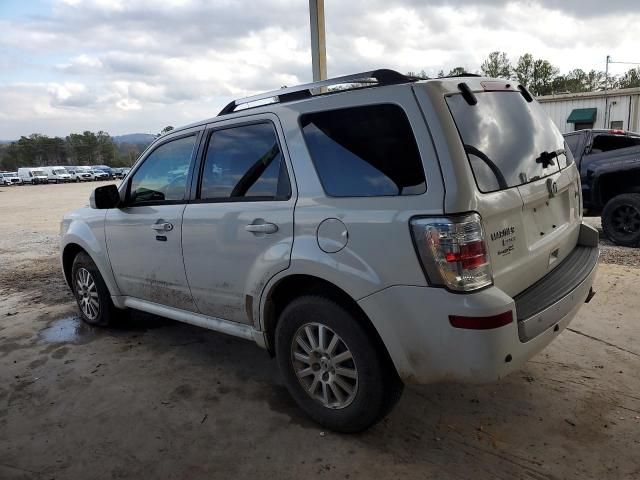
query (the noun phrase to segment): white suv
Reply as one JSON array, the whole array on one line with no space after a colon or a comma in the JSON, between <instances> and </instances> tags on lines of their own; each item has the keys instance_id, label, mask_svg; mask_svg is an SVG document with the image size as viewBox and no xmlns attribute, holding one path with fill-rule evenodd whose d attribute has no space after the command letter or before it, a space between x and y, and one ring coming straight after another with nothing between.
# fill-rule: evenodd
<instances>
[{"instance_id":1,"label":"white suv","mask_svg":"<svg viewBox=\"0 0 640 480\"><path fill-rule=\"evenodd\" d=\"M591 296L598 255L598 233L582 223L580 178L562 136L525 88L506 81L469 76L419 81L386 69L271 92L231 103L216 117L175 130L153 142L121 185L96 188L89 207L67 214L62 223L61 257L64 274L75 294L85 322L108 325L120 309L133 308L255 341L276 357L288 389L302 409L323 426L342 432L361 431L376 422L397 402L404 384L446 381L482 382L497 379L515 370L555 338Z\"/></svg>"}]
</instances>

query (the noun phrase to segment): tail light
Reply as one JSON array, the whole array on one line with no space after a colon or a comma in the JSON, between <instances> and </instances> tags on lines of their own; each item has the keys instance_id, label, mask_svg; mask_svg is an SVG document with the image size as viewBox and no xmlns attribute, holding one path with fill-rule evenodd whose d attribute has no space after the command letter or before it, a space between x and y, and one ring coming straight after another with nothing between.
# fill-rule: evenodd
<instances>
[{"instance_id":1,"label":"tail light","mask_svg":"<svg viewBox=\"0 0 640 480\"><path fill-rule=\"evenodd\" d=\"M424 271L432 285L444 286L454 291L472 291L493 284L493 277L480 217L476 212L459 216L453 216L442 218L415 218L411 220L411 229L418 255Z\"/></svg>"}]
</instances>

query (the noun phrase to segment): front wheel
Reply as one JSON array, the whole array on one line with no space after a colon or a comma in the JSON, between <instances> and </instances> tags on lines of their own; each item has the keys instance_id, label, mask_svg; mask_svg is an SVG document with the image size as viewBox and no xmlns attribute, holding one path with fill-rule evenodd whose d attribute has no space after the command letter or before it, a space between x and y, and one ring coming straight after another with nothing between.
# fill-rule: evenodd
<instances>
[{"instance_id":1,"label":"front wheel","mask_svg":"<svg viewBox=\"0 0 640 480\"><path fill-rule=\"evenodd\" d=\"M115 308L111 300L110 294L106 285L97 267L89 255L82 251L75 257L72 268L72 287L80 312L82 319L87 323L92 325L105 326L110 325L114 317L114 312Z\"/></svg>"},{"instance_id":2,"label":"front wheel","mask_svg":"<svg viewBox=\"0 0 640 480\"><path fill-rule=\"evenodd\" d=\"M277 360L288 390L300 407L313 419L322 426L338 432L353 433L365 430L383 418L399 399L403 389L403 385L386 354L353 314L331 299L319 296L305 296L292 301L283 311L276 326L275 347Z\"/></svg>"},{"instance_id":3,"label":"front wheel","mask_svg":"<svg viewBox=\"0 0 640 480\"><path fill-rule=\"evenodd\" d=\"M605 235L613 242L619 245L630 247L635 247L640 246L640 194L634 193L617 195L607 202L602 212L602 225Z\"/></svg>"}]
</instances>

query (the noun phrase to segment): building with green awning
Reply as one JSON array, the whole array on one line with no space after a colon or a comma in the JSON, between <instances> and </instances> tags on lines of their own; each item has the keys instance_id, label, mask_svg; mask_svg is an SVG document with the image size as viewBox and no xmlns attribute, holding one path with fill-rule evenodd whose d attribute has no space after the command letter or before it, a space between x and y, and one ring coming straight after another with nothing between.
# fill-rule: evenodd
<instances>
[{"instance_id":1,"label":"building with green awning","mask_svg":"<svg viewBox=\"0 0 640 480\"><path fill-rule=\"evenodd\" d=\"M634 132L640 132L640 88L630 88L626 89L615 89L604 91L573 93L559 93L535 98L551 118L562 133L566 133L583 129L616 129Z\"/></svg>"},{"instance_id":2,"label":"building with green awning","mask_svg":"<svg viewBox=\"0 0 640 480\"><path fill-rule=\"evenodd\" d=\"M597 108L582 108L578 109L572 109L571 113L567 119L567 123L574 123L572 124L581 123L594 123L596 119L597 115Z\"/></svg>"}]
</instances>

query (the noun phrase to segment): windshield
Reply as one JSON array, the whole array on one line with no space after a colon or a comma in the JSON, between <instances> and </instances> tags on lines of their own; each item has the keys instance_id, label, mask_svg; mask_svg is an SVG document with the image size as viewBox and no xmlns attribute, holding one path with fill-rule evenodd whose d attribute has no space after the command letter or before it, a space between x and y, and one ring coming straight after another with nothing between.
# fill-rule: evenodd
<instances>
[{"instance_id":1,"label":"windshield","mask_svg":"<svg viewBox=\"0 0 640 480\"><path fill-rule=\"evenodd\" d=\"M37 170L33 170L32 173L33 176L46 176L44 172L45 171Z\"/></svg>"},{"instance_id":2,"label":"windshield","mask_svg":"<svg viewBox=\"0 0 640 480\"><path fill-rule=\"evenodd\" d=\"M485 193L522 185L553 174L566 167L572 160L571 152L565 153L564 139L552 121L536 102L528 103L519 92L476 92L477 104L470 106L460 93L445 98L461 137L479 189Z\"/></svg>"},{"instance_id":3,"label":"windshield","mask_svg":"<svg viewBox=\"0 0 640 480\"><path fill-rule=\"evenodd\" d=\"M57 169L53 169L54 174L59 175L64 174L68 174L68 173L64 168L61 168Z\"/></svg>"}]
</instances>

